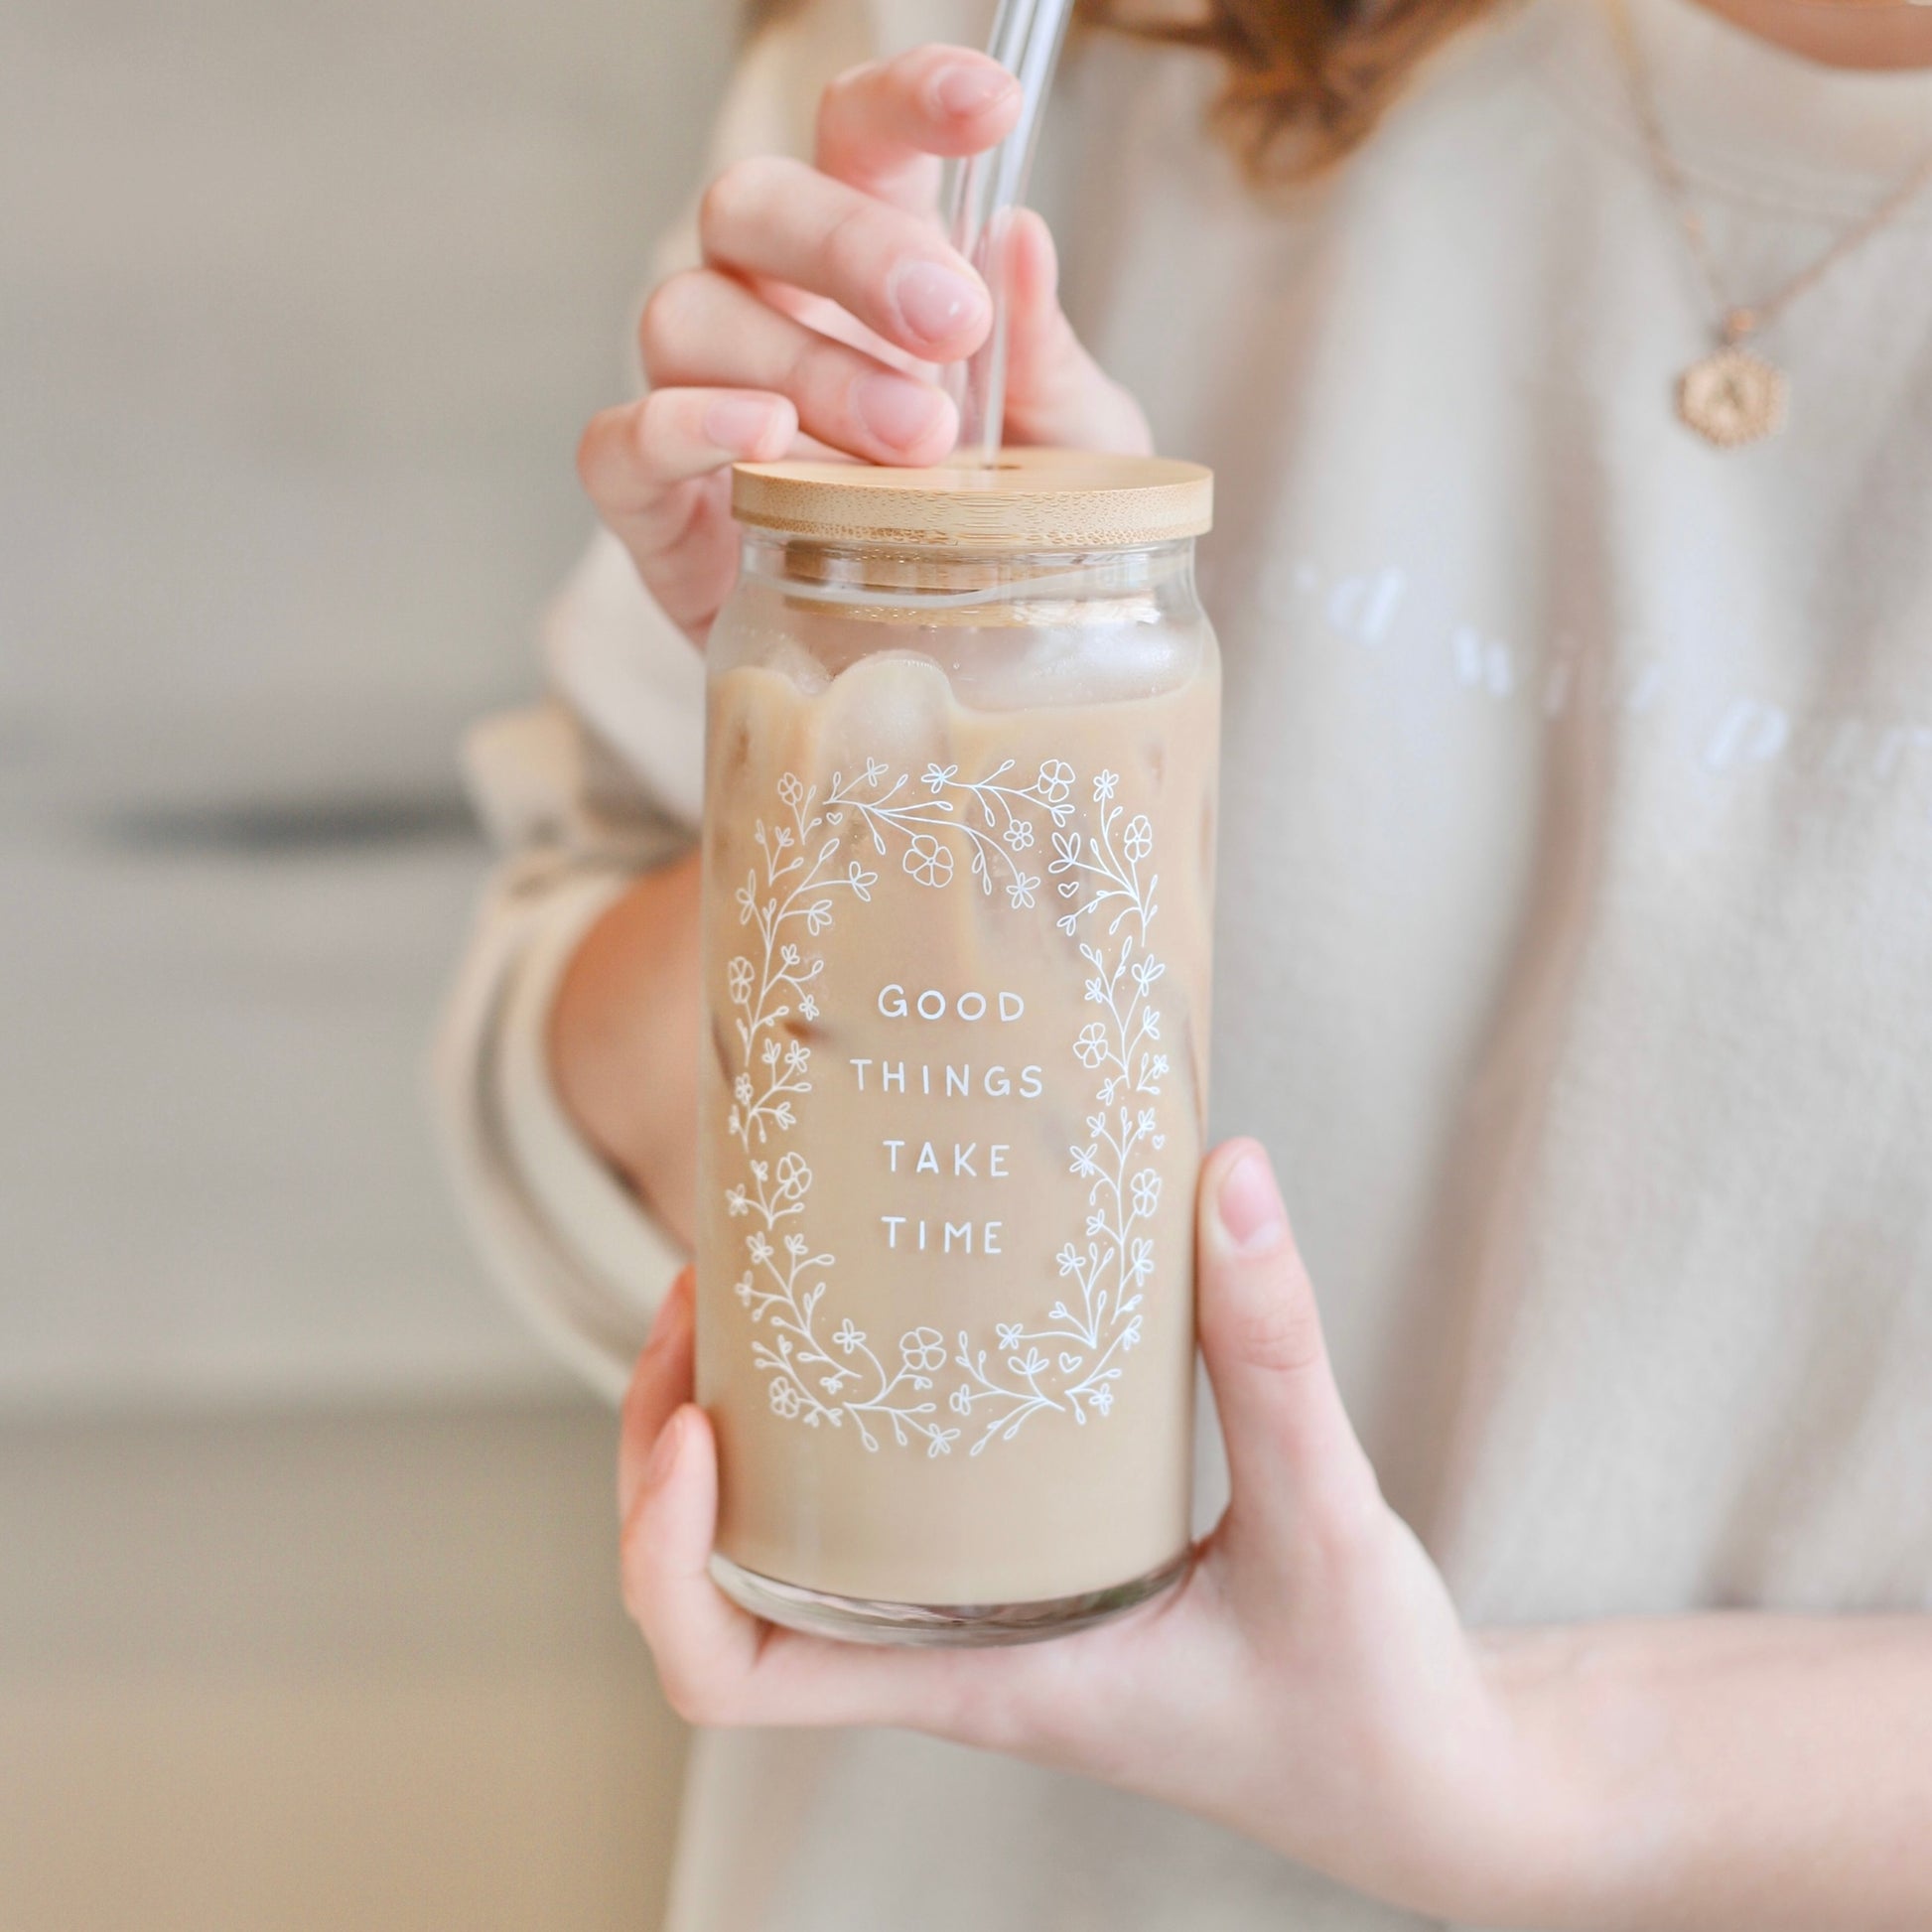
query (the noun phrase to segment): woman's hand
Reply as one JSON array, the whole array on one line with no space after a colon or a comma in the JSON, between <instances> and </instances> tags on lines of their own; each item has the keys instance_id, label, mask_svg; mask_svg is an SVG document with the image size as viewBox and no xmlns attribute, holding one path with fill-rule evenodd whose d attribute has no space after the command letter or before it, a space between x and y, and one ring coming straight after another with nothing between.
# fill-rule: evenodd
<instances>
[{"instance_id":1,"label":"woman's hand","mask_svg":"<svg viewBox=\"0 0 1932 1932\"><path fill-rule=\"evenodd\" d=\"M706 191L699 223L704 265L667 280L645 304L639 337L649 395L595 417L579 447L579 475L605 522L625 544L658 604L701 641L734 578L737 553L726 469L734 461L836 452L879 464L927 465L949 454L956 438L956 409L934 383L935 366L969 356L991 327L991 305L980 275L947 244L934 213L941 159L990 149L1011 129L1021 101L1017 82L991 58L965 49L931 46L845 73L824 93L813 165L769 156L738 162ZM1055 252L1044 224L1029 213L1013 224L1009 260L1008 433L1012 441L1142 452L1150 441L1142 411L1086 354L1057 305Z\"/></svg>"},{"instance_id":2,"label":"woman's hand","mask_svg":"<svg viewBox=\"0 0 1932 1932\"><path fill-rule=\"evenodd\" d=\"M887 1725L910 1727L1087 1774L1215 1818L1356 1885L1423 1911L1499 1923L1540 1891L1558 1795L1533 1761L1503 1687L1504 1663L1464 1632L1431 1561L1383 1501L1330 1375L1314 1302L1263 1150L1237 1141L1212 1154L1203 1168L1198 1242L1199 1333L1228 1445L1233 1500L1181 1583L1164 1597L1107 1625L1044 1644L993 1651L875 1650L829 1642L767 1626L729 1601L709 1579L718 1473L709 1421L691 1402L691 1278L676 1288L640 1360L624 1411L621 1471L623 1587L675 1707L705 1725Z\"/></svg>"}]
</instances>

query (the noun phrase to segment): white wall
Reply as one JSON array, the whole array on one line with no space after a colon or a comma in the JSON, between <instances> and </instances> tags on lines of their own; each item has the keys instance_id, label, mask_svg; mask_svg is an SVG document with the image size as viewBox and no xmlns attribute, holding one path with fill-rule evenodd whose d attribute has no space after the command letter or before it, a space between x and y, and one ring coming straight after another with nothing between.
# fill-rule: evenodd
<instances>
[{"instance_id":1,"label":"white wall","mask_svg":"<svg viewBox=\"0 0 1932 1932\"><path fill-rule=\"evenodd\" d=\"M621 383L626 318L649 239L688 189L733 33L728 0L13 0L0 10L0 1925L7 1932L409 1932L648 1931L661 1901L683 1744L616 1591L612 1417L575 1395L501 1307L459 1240L428 1146L417 1083L432 1013L484 860L457 793L453 746L467 717L533 689L532 616L586 533L569 461L580 420Z\"/></svg>"},{"instance_id":2,"label":"white wall","mask_svg":"<svg viewBox=\"0 0 1932 1932\"><path fill-rule=\"evenodd\" d=\"M625 316L649 239L690 186L735 20L725 0L11 0L0 23L0 1405L509 1386L550 1373L459 1246L426 1143L416 1089L421 1047L482 860L456 794L452 748L464 718L531 687L530 620L586 528L569 464L579 422L621 382Z\"/></svg>"}]
</instances>

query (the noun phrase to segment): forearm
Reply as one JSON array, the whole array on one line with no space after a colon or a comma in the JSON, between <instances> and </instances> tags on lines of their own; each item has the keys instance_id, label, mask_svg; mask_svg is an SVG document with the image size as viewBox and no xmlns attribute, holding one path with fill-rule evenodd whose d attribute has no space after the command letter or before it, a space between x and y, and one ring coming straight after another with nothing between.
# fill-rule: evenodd
<instances>
[{"instance_id":1,"label":"forearm","mask_svg":"<svg viewBox=\"0 0 1932 1932\"><path fill-rule=\"evenodd\" d=\"M550 1059L558 1096L585 1136L622 1174L670 1231L689 1246L694 1227L698 1048L701 1037L699 947L699 860L695 853L638 879L592 927L561 980L550 1021Z\"/></svg>"},{"instance_id":2,"label":"forearm","mask_svg":"<svg viewBox=\"0 0 1932 1932\"><path fill-rule=\"evenodd\" d=\"M1509 1897L1511 1920L1593 1932L1849 1931L1932 1926L1932 1618L1732 1615L1598 1624L1486 1639L1485 1656L1554 1820L1553 1841L1526 1863L1533 1896Z\"/></svg>"}]
</instances>

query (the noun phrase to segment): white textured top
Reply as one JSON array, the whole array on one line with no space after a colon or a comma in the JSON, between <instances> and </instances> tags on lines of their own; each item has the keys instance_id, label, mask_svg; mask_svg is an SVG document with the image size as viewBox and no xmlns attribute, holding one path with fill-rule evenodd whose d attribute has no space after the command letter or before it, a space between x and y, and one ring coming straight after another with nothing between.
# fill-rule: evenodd
<instances>
[{"instance_id":1,"label":"white textured top","mask_svg":"<svg viewBox=\"0 0 1932 1932\"><path fill-rule=\"evenodd\" d=\"M1346 1394L1390 1494L1435 1551L1468 1616L1519 1620L1726 1605L1932 1606L1932 198L1804 295L1760 345L1790 372L1791 424L1781 440L1720 454L1675 422L1675 378L1713 340L1695 273L1636 135L1605 21L1590 0L1541 0L1455 45L1360 157L1320 189L1264 202L1200 130L1211 63L1108 41L1075 50L1048 132L1039 199L1063 241L1068 305L1104 363L1146 400L1163 450L1215 468L1218 527L1201 549L1228 679L1214 1119L1271 1144L1315 1276ZM836 1927L1367 1928L1405 1923L1209 1827L1079 1783L901 1736L705 1738L684 1828L675 1932L815 1932ZM495 728L483 782L552 836L489 910L444 1057L444 1096L470 1198L502 1266L615 1386L672 1257L568 1135L529 1045L567 937L633 865L696 818L700 666L606 543L559 607L550 638L554 683L628 775L602 819L565 794L536 812L531 770L574 783L559 722ZM1733 301L1760 299L1880 199L1932 137L1932 76L1833 73L1768 49L1680 0L1634 0L1666 126L1690 173ZM822 79L880 45L982 33L976 8L817 0L750 55L720 147L804 146Z\"/></svg>"}]
</instances>

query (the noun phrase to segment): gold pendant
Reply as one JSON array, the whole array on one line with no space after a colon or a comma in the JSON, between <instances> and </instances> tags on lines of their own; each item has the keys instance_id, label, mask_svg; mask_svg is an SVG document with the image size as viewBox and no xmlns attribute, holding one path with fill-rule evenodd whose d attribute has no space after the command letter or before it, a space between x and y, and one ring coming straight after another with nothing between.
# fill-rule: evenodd
<instances>
[{"instance_id":1,"label":"gold pendant","mask_svg":"<svg viewBox=\"0 0 1932 1932\"><path fill-rule=\"evenodd\" d=\"M1730 448L1777 434L1784 427L1788 384L1783 371L1733 344L1727 344L1690 367L1681 378L1676 398L1681 421L1716 447Z\"/></svg>"}]
</instances>

